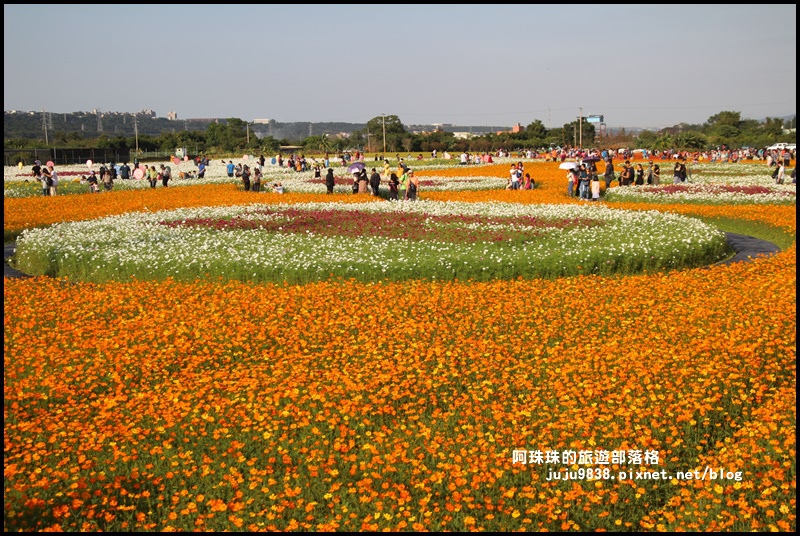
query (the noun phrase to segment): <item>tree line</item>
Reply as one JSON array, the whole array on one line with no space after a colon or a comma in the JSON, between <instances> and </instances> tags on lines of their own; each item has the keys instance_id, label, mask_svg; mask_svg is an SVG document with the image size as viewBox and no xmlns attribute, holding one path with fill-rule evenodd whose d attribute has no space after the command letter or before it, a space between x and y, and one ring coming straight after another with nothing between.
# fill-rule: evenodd
<instances>
[{"instance_id":1,"label":"tree line","mask_svg":"<svg viewBox=\"0 0 800 536\"><path fill-rule=\"evenodd\" d=\"M178 148L184 148L193 153L210 155L243 152L258 154L275 154L284 146L300 146L307 154L338 153L349 150L358 150L369 153L393 153L465 152L476 153L493 152L501 148L510 150L547 149L554 147L633 147L654 150L703 150L717 148L765 147L777 142L795 143L796 135L792 130L796 125L796 119L768 118L764 121L742 119L739 111L721 111L700 125L682 124L656 131L627 132L623 129L610 133L601 133L585 117L549 130L539 119L519 128L519 132L496 132L467 138L457 137L455 133L434 129L424 132L415 132L403 124L398 115L381 115L370 120L363 126L343 135L326 132L316 134L308 127L309 134L278 139L268 134L269 126L252 124L237 118L213 120L191 129L176 129L174 124L157 132L144 126L153 121L137 121L135 135L107 132L82 135L80 131L60 132L55 123L46 143L42 134L37 138L7 136L4 141L5 150L41 148L49 146L64 148L87 148L171 152ZM40 127L44 133L47 124L39 117Z\"/></svg>"}]
</instances>

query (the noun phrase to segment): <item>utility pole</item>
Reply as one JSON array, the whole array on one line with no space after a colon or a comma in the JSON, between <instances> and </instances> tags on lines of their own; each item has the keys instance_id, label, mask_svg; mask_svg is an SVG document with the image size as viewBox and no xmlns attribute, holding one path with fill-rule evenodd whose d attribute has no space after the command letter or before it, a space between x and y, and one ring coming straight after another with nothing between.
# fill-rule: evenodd
<instances>
[{"instance_id":1,"label":"utility pole","mask_svg":"<svg viewBox=\"0 0 800 536\"><path fill-rule=\"evenodd\" d=\"M136 151L137 157L139 152L138 137L138 126L137 117L135 113L134 116L134 125L135 137Z\"/></svg>"},{"instance_id":2,"label":"utility pole","mask_svg":"<svg viewBox=\"0 0 800 536\"><path fill-rule=\"evenodd\" d=\"M579 121L579 133L580 131L579 137L580 135L579 142L579 148L581 149L583 148L582 139L582 108L583 107L579 108L580 112Z\"/></svg>"},{"instance_id":3,"label":"utility pole","mask_svg":"<svg viewBox=\"0 0 800 536\"><path fill-rule=\"evenodd\" d=\"M383 155L385 159L386 157L386 145L385 126L385 114L382 114L383 124Z\"/></svg>"},{"instance_id":4,"label":"utility pole","mask_svg":"<svg viewBox=\"0 0 800 536\"><path fill-rule=\"evenodd\" d=\"M48 138L48 129L46 112L43 109L42 114L43 128L45 136L45 140L46 146L49 145Z\"/></svg>"}]
</instances>

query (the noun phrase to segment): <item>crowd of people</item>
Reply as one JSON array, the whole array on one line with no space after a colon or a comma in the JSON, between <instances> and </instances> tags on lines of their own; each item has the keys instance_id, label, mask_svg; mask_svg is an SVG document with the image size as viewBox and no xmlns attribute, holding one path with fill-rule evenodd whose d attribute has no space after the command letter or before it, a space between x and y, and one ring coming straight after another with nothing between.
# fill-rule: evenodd
<instances>
[{"instance_id":1,"label":"crowd of people","mask_svg":"<svg viewBox=\"0 0 800 536\"><path fill-rule=\"evenodd\" d=\"M415 201L418 197L420 183L413 171L406 163L403 158L398 157L398 167L393 171L388 159L384 159L383 168L383 177L376 167L371 168L369 176L365 165L356 166L353 171L352 193L357 195L362 194L380 197L380 186L385 179L388 183L388 200L393 201L404 200ZM335 181L332 168L329 169L325 180L328 194L332 194Z\"/></svg>"},{"instance_id":2,"label":"crowd of people","mask_svg":"<svg viewBox=\"0 0 800 536\"><path fill-rule=\"evenodd\" d=\"M605 162L605 169L603 175L606 189L610 188L613 181L617 180L620 186L645 185L659 186L661 181L661 167L652 160L648 160L646 169L642 163L633 164L627 159L622 163L619 175L616 174L612 156L607 154L605 158L596 153L590 153L576 161L573 166L568 167L566 176L568 197L576 197L580 199L596 201L600 200L600 180L596 163L601 160ZM674 171L675 183L685 182L688 178L688 171L684 158L680 157L675 162Z\"/></svg>"},{"instance_id":3,"label":"crowd of people","mask_svg":"<svg viewBox=\"0 0 800 536\"><path fill-rule=\"evenodd\" d=\"M528 150L518 154L531 158L545 157L549 160L565 162L566 158L577 158L576 166L567 171L567 196L587 200L600 200L600 184L596 162L605 161L604 182L607 190L616 179L620 186L645 185L659 186L661 182L661 167L653 159L674 160L673 173L673 184L685 183L691 179L687 163L710 162L734 162L745 159L762 158L772 169L771 176L777 184L796 181L796 168L789 172L791 161L795 158L794 151L786 148L779 150L725 149L702 152L653 151L637 150L648 163L631 164L635 151L559 149L544 153ZM388 184L388 196L389 200L416 199L419 191L419 181L401 156L397 155L397 168L393 170L388 158L383 159L382 173L375 166L367 173L363 153L345 153L338 155L339 163L358 167L353 175L352 190L353 194L369 194L378 198L382 182ZM151 188L168 187L172 173L169 165L161 164L158 170L155 165L145 166L134 160L132 168L126 161L122 164L101 164L98 172L92 170L81 178L88 186L90 192L111 191L117 179L143 178L149 181ZM228 177L240 178L244 191L284 193L283 183L264 184L264 168L267 159L262 155L253 161L251 165L222 160ZM279 154L272 158L272 164L299 172L311 171L315 182L324 183L328 194L333 194L336 181L328 153L322 162L314 158L306 159L305 155L289 155L286 160ZM53 165L44 165L36 159L32 170L33 178L42 184L42 195L53 196L57 194L59 178ZM512 164L506 188L510 190L533 189L537 185L520 160ZM181 179L203 178L210 162L205 156L193 159L197 172L178 172ZM494 162L493 153L474 154L462 152L460 162L464 165ZM614 159L620 156L624 158L619 175L616 174ZM496 151L497 157L507 157L511 154L504 149ZM430 154L434 158L439 154L435 151ZM328 173L323 177L325 167Z\"/></svg>"}]
</instances>

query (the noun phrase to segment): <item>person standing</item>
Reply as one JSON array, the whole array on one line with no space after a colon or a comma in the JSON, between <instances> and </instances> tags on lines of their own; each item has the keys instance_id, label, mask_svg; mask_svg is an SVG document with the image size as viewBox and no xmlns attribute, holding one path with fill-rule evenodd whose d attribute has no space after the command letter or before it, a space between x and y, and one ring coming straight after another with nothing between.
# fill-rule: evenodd
<instances>
[{"instance_id":1,"label":"person standing","mask_svg":"<svg viewBox=\"0 0 800 536\"><path fill-rule=\"evenodd\" d=\"M599 201L600 197L600 183L599 178L597 174L593 174L590 181L591 187L591 191L592 201Z\"/></svg>"},{"instance_id":2,"label":"person standing","mask_svg":"<svg viewBox=\"0 0 800 536\"><path fill-rule=\"evenodd\" d=\"M634 178L634 170L630 162L626 160L623 164L623 170L620 177L620 184L623 186L629 186L633 184Z\"/></svg>"},{"instance_id":3,"label":"person standing","mask_svg":"<svg viewBox=\"0 0 800 536\"><path fill-rule=\"evenodd\" d=\"M262 183L262 174L260 166L254 166L252 178L251 190L254 192L260 192Z\"/></svg>"},{"instance_id":4,"label":"person standing","mask_svg":"<svg viewBox=\"0 0 800 536\"><path fill-rule=\"evenodd\" d=\"M113 180L110 172L106 169L104 173L100 175L100 179L103 183L105 191L111 191L113 188Z\"/></svg>"},{"instance_id":5,"label":"person standing","mask_svg":"<svg viewBox=\"0 0 800 536\"><path fill-rule=\"evenodd\" d=\"M652 185L656 186L660 185L660 167L658 164L654 164L652 171Z\"/></svg>"},{"instance_id":6,"label":"person standing","mask_svg":"<svg viewBox=\"0 0 800 536\"><path fill-rule=\"evenodd\" d=\"M334 187L335 183L335 180L333 168L328 167L325 181L327 192L327 194L333 194Z\"/></svg>"},{"instance_id":7,"label":"person standing","mask_svg":"<svg viewBox=\"0 0 800 536\"><path fill-rule=\"evenodd\" d=\"M673 172L674 184L679 184L686 181L686 166L681 157L676 161Z\"/></svg>"},{"instance_id":8,"label":"person standing","mask_svg":"<svg viewBox=\"0 0 800 536\"><path fill-rule=\"evenodd\" d=\"M57 188L59 183L58 172L54 169L54 165L47 166L51 180L50 181L49 191L51 196L57 196Z\"/></svg>"},{"instance_id":9,"label":"person standing","mask_svg":"<svg viewBox=\"0 0 800 536\"><path fill-rule=\"evenodd\" d=\"M47 196L49 194L47 182L45 177L43 177L41 164L39 160L35 160L32 169L32 176L41 184L42 188L42 192L43 196Z\"/></svg>"},{"instance_id":10,"label":"person standing","mask_svg":"<svg viewBox=\"0 0 800 536\"><path fill-rule=\"evenodd\" d=\"M589 199L589 175L585 164L581 164L579 171L579 198L585 200Z\"/></svg>"},{"instance_id":11,"label":"person standing","mask_svg":"<svg viewBox=\"0 0 800 536\"><path fill-rule=\"evenodd\" d=\"M391 167L389 162L388 159L384 159L383 170L383 176L388 179L390 175L391 171Z\"/></svg>"},{"instance_id":12,"label":"person standing","mask_svg":"<svg viewBox=\"0 0 800 536\"><path fill-rule=\"evenodd\" d=\"M395 173L391 173L389 179L389 199L395 201L399 200L399 189L400 183L399 179Z\"/></svg>"},{"instance_id":13,"label":"person standing","mask_svg":"<svg viewBox=\"0 0 800 536\"><path fill-rule=\"evenodd\" d=\"M321 168L319 164L315 162L313 169L313 178L315 183L319 181L320 183L321 181Z\"/></svg>"},{"instance_id":14,"label":"person standing","mask_svg":"<svg viewBox=\"0 0 800 536\"><path fill-rule=\"evenodd\" d=\"M242 169L241 175L243 186L245 191L250 191L251 185L250 177L251 173L249 167L245 164Z\"/></svg>"},{"instance_id":15,"label":"person standing","mask_svg":"<svg viewBox=\"0 0 800 536\"><path fill-rule=\"evenodd\" d=\"M641 163L637 163L636 167L635 176L635 185L639 186L644 185L644 169Z\"/></svg>"},{"instance_id":16,"label":"person standing","mask_svg":"<svg viewBox=\"0 0 800 536\"><path fill-rule=\"evenodd\" d=\"M233 160L229 160L226 167L227 174L229 178L233 178L235 173L235 166L232 161Z\"/></svg>"},{"instance_id":17,"label":"person standing","mask_svg":"<svg viewBox=\"0 0 800 536\"><path fill-rule=\"evenodd\" d=\"M51 196L50 189L52 185L52 176L49 167L46 166L41 169L41 182L44 196Z\"/></svg>"},{"instance_id":18,"label":"person standing","mask_svg":"<svg viewBox=\"0 0 800 536\"><path fill-rule=\"evenodd\" d=\"M782 160L778 162L777 173L775 180L776 184L783 184L785 180L785 170L786 168Z\"/></svg>"},{"instance_id":19,"label":"person standing","mask_svg":"<svg viewBox=\"0 0 800 536\"><path fill-rule=\"evenodd\" d=\"M519 190L519 175L517 165L513 164L512 163L510 171L509 188L507 189L515 190Z\"/></svg>"},{"instance_id":20,"label":"person standing","mask_svg":"<svg viewBox=\"0 0 800 536\"><path fill-rule=\"evenodd\" d=\"M407 197L408 173L405 169L398 178L399 180L399 198L405 200Z\"/></svg>"},{"instance_id":21,"label":"person standing","mask_svg":"<svg viewBox=\"0 0 800 536\"><path fill-rule=\"evenodd\" d=\"M359 173L358 178L358 194L369 194L369 179L365 168L362 168Z\"/></svg>"},{"instance_id":22,"label":"person standing","mask_svg":"<svg viewBox=\"0 0 800 536\"><path fill-rule=\"evenodd\" d=\"M122 166L120 168L119 175L121 180L126 180L130 179L131 173L131 169L127 162L124 162Z\"/></svg>"},{"instance_id":23,"label":"person standing","mask_svg":"<svg viewBox=\"0 0 800 536\"><path fill-rule=\"evenodd\" d=\"M89 185L89 189L90 193L99 193L98 181L96 173L93 169L87 179L86 179Z\"/></svg>"},{"instance_id":24,"label":"person standing","mask_svg":"<svg viewBox=\"0 0 800 536\"><path fill-rule=\"evenodd\" d=\"M575 168L570 168L568 171L566 176L567 180L567 191L568 197L572 198L574 195L574 188L577 181L577 177Z\"/></svg>"},{"instance_id":25,"label":"person standing","mask_svg":"<svg viewBox=\"0 0 800 536\"><path fill-rule=\"evenodd\" d=\"M613 160L610 158L606 160L606 165L604 173L604 177L606 190L610 188L611 183L615 178Z\"/></svg>"},{"instance_id":26,"label":"person standing","mask_svg":"<svg viewBox=\"0 0 800 536\"><path fill-rule=\"evenodd\" d=\"M148 171L148 177L151 189L155 189L157 185L159 174L156 169L155 165L151 165Z\"/></svg>"},{"instance_id":27,"label":"person standing","mask_svg":"<svg viewBox=\"0 0 800 536\"><path fill-rule=\"evenodd\" d=\"M168 183L171 178L171 168L162 164L161 167L161 172L160 172L162 184L163 187L168 187Z\"/></svg>"},{"instance_id":28,"label":"person standing","mask_svg":"<svg viewBox=\"0 0 800 536\"><path fill-rule=\"evenodd\" d=\"M205 160L201 160L198 165L198 177L199 179L203 179L206 171L206 165Z\"/></svg>"},{"instance_id":29,"label":"person standing","mask_svg":"<svg viewBox=\"0 0 800 536\"><path fill-rule=\"evenodd\" d=\"M372 195L378 198L379 194L379 190L381 179L380 174L376 170L376 168L372 168L370 178L370 186L372 191Z\"/></svg>"},{"instance_id":30,"label":"person standing","mask_svg":"<svg viewBox=\"0 0 800 536\"><path fill-rule=\"evenodd\" d=\"M418 178L414 174L413 170L409 170L408 175L408 186L407 191L406 198L411 201L415 201L417 199L419 184Z\"/></svg>"}]
</instances>

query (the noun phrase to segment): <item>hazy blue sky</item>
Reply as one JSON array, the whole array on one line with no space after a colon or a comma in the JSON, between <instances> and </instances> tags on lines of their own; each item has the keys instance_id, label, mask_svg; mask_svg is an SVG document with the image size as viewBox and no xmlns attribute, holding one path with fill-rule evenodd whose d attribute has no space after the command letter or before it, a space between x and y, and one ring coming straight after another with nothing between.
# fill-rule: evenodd
<instances>
[{"instance_id":1,"label":"hazy blue sky","mask_svg":"<svg viewBox=\"0 0 800 536\"><path fill-rule=\"evenodd\" d=\"M316 5L247 6L243 5L4 5L4 110L67 112L95 110L129 112L152 109L161 117L174 110L181 119L210 117L323 122L364 122L382 114L397 115L404 124L439 123L510 126L540 120L548 127L558 127L583 115L604 115L607 125L654 128L682 123L702 123L719 111L739 111L743 118L777 117L796 113L796 4L704 5Z\"/></svg>"}]
</instances>

